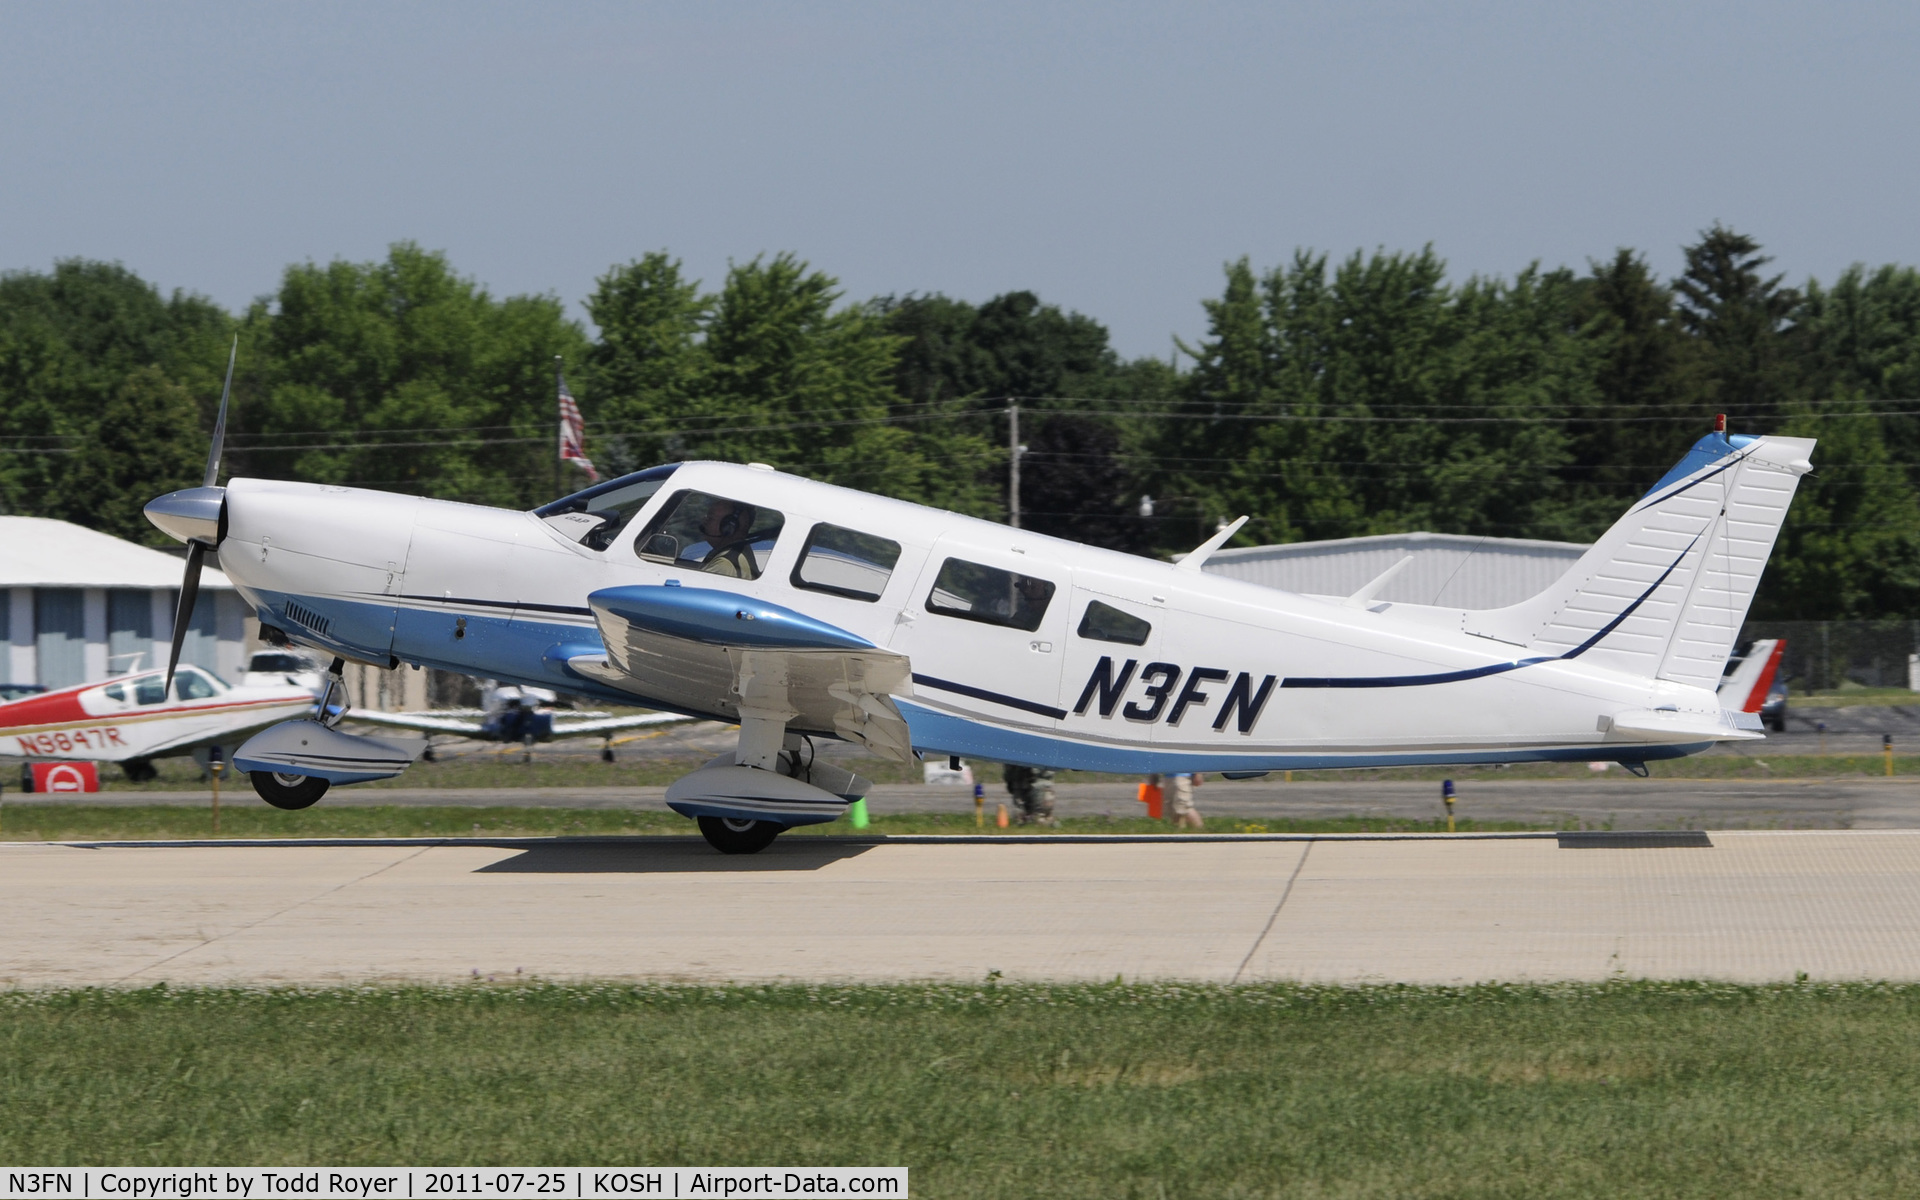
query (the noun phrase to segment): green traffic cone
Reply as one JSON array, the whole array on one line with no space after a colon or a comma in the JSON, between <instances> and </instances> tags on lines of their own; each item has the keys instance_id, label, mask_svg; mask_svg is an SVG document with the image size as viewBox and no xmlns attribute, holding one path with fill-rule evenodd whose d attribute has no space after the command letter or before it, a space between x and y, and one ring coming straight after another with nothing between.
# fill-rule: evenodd
<instances>
[{"instance_id":1,"label":"green traffic cone","mask_svg":"<svg viewBox=\"0 0 1920 1200\"><path fill-rule=\"evenodd\" d=\"M856 829L863 829L869 827L870 821L866 801L864 797L853 802L849 807L849 814L852 827Z\"/></svg>"}]
</instances>

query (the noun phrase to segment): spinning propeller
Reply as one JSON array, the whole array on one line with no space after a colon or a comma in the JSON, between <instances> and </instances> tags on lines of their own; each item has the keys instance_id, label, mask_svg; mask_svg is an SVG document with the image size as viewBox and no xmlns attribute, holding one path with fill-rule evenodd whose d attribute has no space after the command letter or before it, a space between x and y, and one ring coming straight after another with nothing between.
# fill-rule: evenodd
<instances>
[{"instance_id":1,"label":"spinning propeller","mask_svg":"<svg viewBox=\"0 0 1920 1200\"><path fill-rule=\"evenodd\" d=\"M237 334L230 355L202 486L169 493L149 502L143 510L148 519L164 532L187 543L188 553L173 624L172 640L166 679L170 689L198 594L205 555L209 549L216 549L226 530L225 489L215 486L222 456L232 378L237 354Z\"/></svg>"}]
</instances>

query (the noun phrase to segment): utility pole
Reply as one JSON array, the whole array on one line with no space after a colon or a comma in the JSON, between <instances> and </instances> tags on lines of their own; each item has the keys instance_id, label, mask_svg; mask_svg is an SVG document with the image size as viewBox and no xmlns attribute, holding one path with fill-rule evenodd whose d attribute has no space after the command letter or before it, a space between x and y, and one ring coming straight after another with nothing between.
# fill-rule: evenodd
<instances>
[{"instance_id":1,"label":"utility pole","mask_svg":"<svg viewBox=\"0 0 1920 1200\"><path fill-rule=\"evenodd\" d=\"M1010 472L1009 477L1009 503L1010 525L1015 528L1021 528L1021 465L1022 449L1019 436L1019 408L1016 401L1008 404Z\"/></svg>"},{"instance_id":2,"label":"utility pole","mask_svg":"<svg viewBox=\"0 0 1920 1200\"><path fill-rule=\"evenodd\" d=\"M555 478L553 495L557 497L567 494L563 491L564 483L564 462L560 456L559 442L557 439L554 472ZM556 421L558 417L559 405L558 398L559 394L564 385L563 378L563 357L556 354L554 361L556 380ZM556 437L564 440L564 430Z\"/></svg>"}]
</instances>

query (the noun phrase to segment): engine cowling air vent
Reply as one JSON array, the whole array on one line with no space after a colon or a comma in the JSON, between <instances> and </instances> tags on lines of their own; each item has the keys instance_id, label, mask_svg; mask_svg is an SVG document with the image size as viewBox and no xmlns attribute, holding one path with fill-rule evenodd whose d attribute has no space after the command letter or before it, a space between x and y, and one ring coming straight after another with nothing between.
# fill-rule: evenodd
<instances>
[{"instance_id":1,"label":"engine cowling air vent","mask_svg":"<svg viewBox=\"0 0 1920 1200\"><path fill-rule=\"evenodd\" d=\"M330 631L330 620L316 613L295 601L289 601L285 606L285 613L288 618L316 634L325 637Z\"/></svg>"}]
</instances>

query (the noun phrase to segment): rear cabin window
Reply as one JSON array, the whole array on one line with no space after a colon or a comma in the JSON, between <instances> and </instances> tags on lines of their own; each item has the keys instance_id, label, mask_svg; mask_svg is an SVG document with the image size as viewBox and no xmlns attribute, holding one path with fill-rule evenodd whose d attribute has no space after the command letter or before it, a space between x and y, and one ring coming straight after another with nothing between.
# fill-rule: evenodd
<instances>
[{"instance_id":1,"label":"rear cabin window","mask_svg":"<svg viewBox=\"0 0 1920 1200\"><path fill-rule=\"evenodd\" d=\"M793 586L865 601L879 601L900 555L901 545L894 541L826 523L818 523L812 528L791 576Z\"/></svg>"},{"instance_id":2,"label":"rear cabin window","mask_svg":"<svg viewBox=\"0 0 1920 1200\"><path fill-rule=\"evenodd\" d=\"M713 574L750 580L762 576L785 520L781 512L732 499L685 489L673 495L635 540L635 552L643 559Z\"/></svg>"},{"instance_id":3,"label":"rear cabin window","mask_svg":"<svg viewBox=\"0 0 1920 1200\"><path fill-rule=\"evenodd\" d=\"M944 562L926 604L927 611L1028 631L1038 630L1056 587L1049 581L951 557Z\"/></svg>"},{"instance_id":4,"label":"rear cabin window","mask_svg":"<svg viewBox=\"0 0 1920 1200\"><path fill-rule=\"evenodd\" d=\"M608 481L552 502L533 511L535 515L565 536L593 550L605 550L619 533L664 485L679 464L672 464L646 470Z\"/></svg>"},{"instance_id":5,"label":"rear cabin window","mask_svg":"<svg viewBox=\"0 0 1920 1200\"><path fill-rule=\"evenodd\" d=\"M1144 645L1151 631L1150 623L1100 601L1092 601L1087 607L1077 631L1079 636L1089 639L1135 646Z\"/></svg>"}]
</instances>

